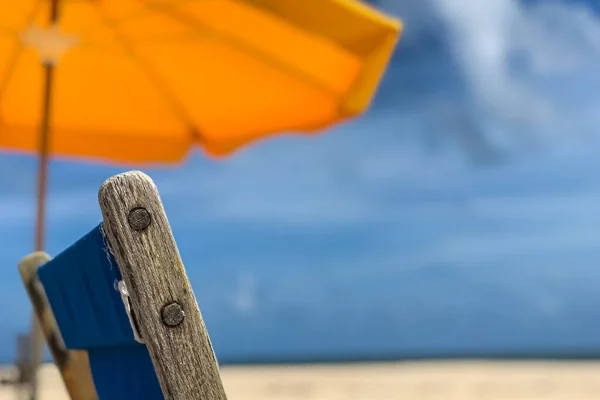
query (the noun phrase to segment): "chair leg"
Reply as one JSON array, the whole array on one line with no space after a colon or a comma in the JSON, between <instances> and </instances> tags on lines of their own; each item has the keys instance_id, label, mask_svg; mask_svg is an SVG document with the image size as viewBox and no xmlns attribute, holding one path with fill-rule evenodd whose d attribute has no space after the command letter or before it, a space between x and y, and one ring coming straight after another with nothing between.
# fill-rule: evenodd
<instances>
[{"instance_id":1,"label":"chair leg","mask_svg":"<svg viewBox=\"0 0 600 400\"><path fill-rule=\"evenodd\" d=\"M21 260L18 266L22 280L34 309L35 318L41 326L44 337L62 377L71 400L98 400L89 365L87 352L80 350L69 350L65 347L53 313L48 302L42 285L37 276L37 269L51 259L45 252L34 252ZM35 396L36 390L35 375L40 361L32 360L30 374L32 381L32 391ZM38 350L34 348L44 343L33 343L37 338L32 338L33 351Z\"/></svg>"}]
</instances>

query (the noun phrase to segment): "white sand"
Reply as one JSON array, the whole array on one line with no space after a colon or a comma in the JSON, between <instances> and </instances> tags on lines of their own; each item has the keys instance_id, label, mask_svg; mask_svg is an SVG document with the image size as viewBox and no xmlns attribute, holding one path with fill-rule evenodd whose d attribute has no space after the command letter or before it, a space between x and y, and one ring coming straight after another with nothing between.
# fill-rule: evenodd
<instances>
[{"instance_id":1,"label":"white sand","mask_svg":"<svg viewBox=\"0 0 600 400\"><path fill-rule=\"evenodd\" d=\"M386 400L396 399L409 400L488 400L577 400L600 399L600 362L424 362L418 363L366 364L329 366L224 367L222 371L225 387L230 400L267 400L271 399L284 400L334 400L343 399ZM45 366L41 372L42 394L40 400L67 400L58 372L51 366ZM4 388L0 390L0 400L16 398L13 390Z\"/></svg>"}]
</instances>

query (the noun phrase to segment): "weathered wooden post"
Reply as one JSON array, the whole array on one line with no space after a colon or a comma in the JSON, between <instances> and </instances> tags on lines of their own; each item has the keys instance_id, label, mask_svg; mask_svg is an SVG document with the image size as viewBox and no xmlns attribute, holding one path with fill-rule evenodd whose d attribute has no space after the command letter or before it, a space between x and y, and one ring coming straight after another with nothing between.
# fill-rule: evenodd
<instances>
[{"instance_id":1,"label":"weathered wooden post","mask_svg":"<svg viewBox=\"0 0 600 400\"><path fill-rule=\"evenodd\" d=\"M139 329L138 335L148 349L165 400L225 400L226 396L222 384L216 359L199 309L187 276L158 192L152 180L141 172L134 171L111 177L100 187L99 201L103 217L102 229L107 239L109 248L117 263L130 300L130 312L134 327Z\"/></svg>"}]
</instances>

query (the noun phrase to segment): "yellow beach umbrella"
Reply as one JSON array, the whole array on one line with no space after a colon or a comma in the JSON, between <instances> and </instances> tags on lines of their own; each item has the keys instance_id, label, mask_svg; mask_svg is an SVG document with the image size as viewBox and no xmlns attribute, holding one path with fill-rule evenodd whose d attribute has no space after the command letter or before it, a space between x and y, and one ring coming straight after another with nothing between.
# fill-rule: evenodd
<instances>
[{"instance_id":1,"label":"yellow beach umbrella","mask_svg":"<svg viewBox=\"0 0 600 400\"><path fill-rule=\"evenodd\" d=\"M98 158L125 163L178 161L195 144L202 145L210 154L225 154L250 141L281 131L313 131L360 113L368 104L383 72L398 36L399 23L354 0L114 0L0 1L0 147L29 151L38 150L40 125L45 95L50 97L51 150L54 154ZM47 80L39 57L53 71Z\"/></svg>"}]
</instances>

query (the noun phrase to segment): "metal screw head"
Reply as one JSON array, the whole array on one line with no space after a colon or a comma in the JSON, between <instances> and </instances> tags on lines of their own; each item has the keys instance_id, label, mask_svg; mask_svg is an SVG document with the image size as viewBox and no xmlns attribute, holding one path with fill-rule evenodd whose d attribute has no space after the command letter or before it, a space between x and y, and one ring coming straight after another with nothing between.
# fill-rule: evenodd
<instances>
[{"instance_id":1,"label":"metal screw head","mask_svg":"<svg viewBox=\"0 0 600 400\"><path fill-rule=\"evenodd\" d=\"M161 316L163 323L167 326L171 327L175 327L182 323L183 319L184 319L185 315L184 311L180 304L176 302L166 304L161 311Z\"/></svg>"},{"instance_id":2,"label":"metal screw head","mask_svg":"<svg viewBox=\"0 0 600 400\"><path fill-rule=\"evenodd\" d=\"M151 218L150 214L146 209L142 207L138 207L130 211L128 218L128 222L131 228L138 231L146 229L151 223Z\"/></svg>"}]
</instances>

